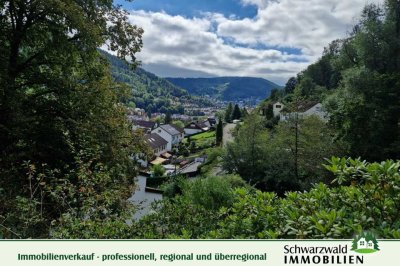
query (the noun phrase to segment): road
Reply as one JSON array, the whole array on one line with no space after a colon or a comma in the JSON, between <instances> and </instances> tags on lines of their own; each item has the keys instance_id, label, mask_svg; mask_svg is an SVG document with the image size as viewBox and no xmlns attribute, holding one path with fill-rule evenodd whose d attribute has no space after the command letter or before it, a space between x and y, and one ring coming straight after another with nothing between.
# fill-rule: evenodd
<instances>
[{"instance_id":1,"label":"road","mask_svg":"<svg viewBox=\"0 0 400 266\"><path fill-rule=\"evenodd\" d=\"M146 177L142 176L138 176L137 185L136 191L134 193L129 200L131 202L137 207L137 210L133 217L135 220L139 220L142 217L147 214L151 211L151 204L155 201L163 199L161 194L147 192L145 191L146 183Z\"/></svg>"},{"instance_id":2,"label":"road","mask_svg":"<svg viewBox=\"0 0 400 266\"><path fill-rule=\"evenodd\" d=\"M228 142L232 142L234 139L232 132L236 126L236 124L231 123L227 123L229 124L226 124L223 130L223 146L225 146Z\"/></svg>"},{"instance_id":3,"label":"road","mask_svg":"<svg viewBox=\"0 0 400 266\"><path fill-rule=\"evenodd\" d=\"M230 142L234 141L234 136L233 138L232 132L236 126L236 124L231 123L227 123L223 129L223 146L226 146L227 143ZM223 170L220 164L211 170L211 175L214 176L218 176L226 174L226 171Z\"/></svg>"}]
</instances>

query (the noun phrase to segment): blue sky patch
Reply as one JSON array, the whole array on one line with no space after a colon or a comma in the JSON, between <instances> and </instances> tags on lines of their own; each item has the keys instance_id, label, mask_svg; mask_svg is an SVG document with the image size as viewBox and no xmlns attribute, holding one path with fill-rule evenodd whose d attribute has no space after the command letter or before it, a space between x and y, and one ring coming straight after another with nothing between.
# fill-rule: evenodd
<instances>
[{"instance_id":1,"label":"blue sky patch","mask_svg":"<svg viewBox=\"0 0 400 266\"><path fill-rule=\"evenodd\" d=\"M204 12L222 13L227 17L232 15L239 19L246 18L254 18L257 14L257 7L249 5L244 6L239 0L136 0L132 2L127 2L123 0L115 0L114 3L124 5L122 6L128 10L142 10L154 12L164 11L171 15L180 15L186 17L199 17Z\"/></svg>"}]
</instances>

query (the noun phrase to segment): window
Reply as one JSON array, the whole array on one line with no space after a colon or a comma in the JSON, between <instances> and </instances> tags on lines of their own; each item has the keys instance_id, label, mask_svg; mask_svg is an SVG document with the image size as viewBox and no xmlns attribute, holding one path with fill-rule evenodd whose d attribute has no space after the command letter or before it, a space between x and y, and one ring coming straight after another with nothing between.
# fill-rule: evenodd
<instances>
[{"instance_id":1,"label":"window","mask_svg":"<svg viewBox=\"0 0 400 266\"><path fill-rule=\"evenodd\" d=\"M365 244L365 242L364 241L360 241L360 245L364 246Z\"/></svg>"},{"instance_id":2,"label":"window","mask_svg":"<svg viewBox=\"0 0 400 266\"><path fill-rule=\"evenodd\" d=\"M283 107L280 105L276 105L276 109L277 107L279 109Z\"/></svg>"}]
</instances>

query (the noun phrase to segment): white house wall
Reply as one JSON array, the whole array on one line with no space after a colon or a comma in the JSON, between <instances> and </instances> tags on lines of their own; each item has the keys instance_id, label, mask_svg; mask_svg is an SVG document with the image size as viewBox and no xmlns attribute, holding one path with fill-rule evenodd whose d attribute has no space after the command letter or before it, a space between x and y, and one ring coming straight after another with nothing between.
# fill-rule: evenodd
<instances>
[{"instance_id":1,"label":"white house wall","mask_svg":"<svg viewBox=\"0 0 400 266\"><path fill-rule=\"evenodd\" d=\"M167 151L172 151L173 142L172 137L171 135L161 128L157 128L153 130L152 133L156 133L157 134L168 142L166 148Z\"/></svg>"},{"instance_id":2,"label":"white house wall","mask_svg":"<svg viewBox=\"0 0 400 266\"><path fill-rule=\"evenodd\" d=\"M274 104L273 105L273 113L275 117L280 115L281 111L284 107L284 105L282 103L278 102Z\"/></svg>"},{"instance_id":3,"label":"white house wall","mask_svg":"<svg viewBox=\"0 0 400 266\"><path fill-rule=\"evenodd\" d=\"M323 109L322 104L319 103L309 109L303 113L305 117L313 115L317 116L322 120L327 120L328 114L327 112L323 111Z\"/></svg>"}]
</instances>

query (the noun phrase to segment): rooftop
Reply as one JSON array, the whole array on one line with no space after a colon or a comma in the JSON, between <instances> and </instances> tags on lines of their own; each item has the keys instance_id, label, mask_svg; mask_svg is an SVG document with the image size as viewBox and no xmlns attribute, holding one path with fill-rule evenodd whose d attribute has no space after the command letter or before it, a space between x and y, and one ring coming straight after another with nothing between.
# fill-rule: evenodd
<instances>
[{"instance_id":1,"label":"rooftop","mask_svg":"<svg viewBox=\"0 0 400 266\"><path fill-rule=\"evenodd\" d=\"M160 125L160 129L161 128L167 132L169 134L175 136L173 135L178 135L182 133L184 133L183 129L180 128L172 124L168 124L164 125Z\"/></svg>"},{"instance_id":2,"label":"rooftop","mask_svg":"<svg viewBox=\"0 0 400 266\"><path fill-rule=\"evenodd\" d=\"M156 124L156 123L152 121L138 120L133 120L133 124L141 127L148 128L153 128Z\"/></svg>"},{"instance_id":3,"label":"rooftop","mask_svg":"<svg viewBox=\"0 0 400 266\"><path fill-rule=\"evenodd\" d=\"M156 133L152 133L150 134L146 134L144 137L145 142L153 149L156 149L163 146L168 144L168 142L163 138L157 134Z\"/></svg>"}]
</instances>

